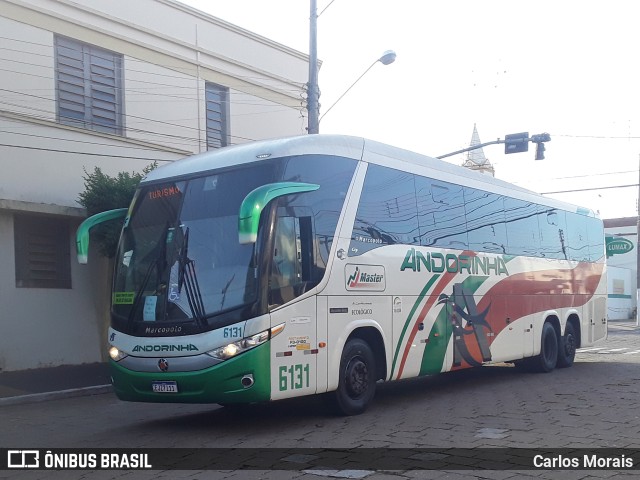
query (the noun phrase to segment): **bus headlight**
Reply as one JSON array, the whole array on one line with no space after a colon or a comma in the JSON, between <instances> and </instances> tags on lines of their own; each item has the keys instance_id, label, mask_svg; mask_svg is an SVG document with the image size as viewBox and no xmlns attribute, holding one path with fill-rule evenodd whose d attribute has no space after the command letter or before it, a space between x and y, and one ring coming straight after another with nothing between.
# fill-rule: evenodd
<instances>
[{"instance_id":1,"label":"bus headlight","mask_svg":"<svg viewBox=\"0 0 640 480\"><path fill-rule=\"evenodd\" d=\"M262 344L279 333L284 329L285 324L282 324L264 331L252 336L243 338L243 339L226 345L207 352L208 355L222 360L226 360Z\"/></svg>"},{"instance_id":2,"label":"bus headlight","mask_svg":"<svg viewBox=\"0 0 640 480\"><path fill-rule=\"evenodd\" d=\"M111 359L117 362L121 360L127 356L127 354L121 351L116 347L115 346L111 346L109 350L109 355Z\"/></svg>"}]
</instances>

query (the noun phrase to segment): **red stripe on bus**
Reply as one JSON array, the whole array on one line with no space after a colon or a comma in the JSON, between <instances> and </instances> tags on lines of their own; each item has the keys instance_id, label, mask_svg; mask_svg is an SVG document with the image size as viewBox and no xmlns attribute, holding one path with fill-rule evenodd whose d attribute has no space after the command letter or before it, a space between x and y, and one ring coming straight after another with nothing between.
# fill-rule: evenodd
<instances>
[{"instance_id":1,"label":"red stripe on bus","mask_svg":"<svg viewBox=\"0 0 640 480\"><path fill-rule=\"evenodd\" d=\"M482 311L491 305L486 318L494 333L488 338L489 346L500 332L517 320L531 314L568 307L583 307L594 296L602 277L604 265L581 262L574 268L537 271L515 274L491 287L478 303L478 311ZM465 335L464 339L469 352L476 361L482 362L482 357L474 335ZM472 366L463 360L461 365L452 367L452 371ZM518 296L517 301L507 301L514 295ZM506 323L506 318L510 318L510 324ZM471 327L464 329L470 331Z\"/></svg>"}]
</instances>

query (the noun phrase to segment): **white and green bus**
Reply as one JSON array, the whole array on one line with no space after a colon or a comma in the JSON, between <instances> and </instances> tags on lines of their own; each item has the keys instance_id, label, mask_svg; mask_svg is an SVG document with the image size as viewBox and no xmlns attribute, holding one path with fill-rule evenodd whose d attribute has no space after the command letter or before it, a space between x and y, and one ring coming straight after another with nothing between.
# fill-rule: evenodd
<instances>
[{"instance_id":1,"label":"white and green bus","mask_svg":"<svg viewBox=\"0 0 640 480\"><path fill-rule=\"evenodd\" d=\"M311 135L240 145L196 155L152 171L143 179L128 210L100 214L87 220L78 231L79 255L86 259L89 227L105 219L125 216L115 267L109 336L113 386L120 400L151 402L248 403L327 393L342 414L361 414L373 398L377 382L428 375L497 362L509 362L543 372L572 365L577 350L607 337L605 257L603 223L590 211L544 197L519 187L445 162L361 138L325 135Z\"/></svg>"}]
</instances>

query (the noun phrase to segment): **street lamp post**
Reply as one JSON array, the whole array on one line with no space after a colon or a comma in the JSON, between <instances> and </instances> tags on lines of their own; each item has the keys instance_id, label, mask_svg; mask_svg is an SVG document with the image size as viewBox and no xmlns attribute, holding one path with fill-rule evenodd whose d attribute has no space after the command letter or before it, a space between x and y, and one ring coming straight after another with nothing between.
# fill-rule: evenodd
<instances>
[{"instance_id":1,"label":"street lamp post","mask_svg":"<svg viewBox=\"0 0 640 480\"><path fill-rule=\"evenodd\" d=\"M392 50L386 50L380 58L376 59L347 89L325 112L319 119L320 122L324 116L352 89L366 74L373 66L379 62L384 65L388 65L394 62L396 58L396 53Z\"/></svg>"},{"instance_id":2,"label":"street lamp post","mask_svg":"<svg viewBox=\"0 0 640 480\"><path fill-rule=\"evenodd\" d=\"M319 103L318 68L317 45L317 20L319 15L317 13L317 0L310 0L310 28L309 51L309 78L307 86L307 100L308 122L307 128L308 134L319 134L319 122L337 102L342 99L351 88L378 62L387 65L395 61L396 55L394 51L388 50L368 68L327 110L320 118L319 113L320 108Z\"/></svg>"}]
</instances>

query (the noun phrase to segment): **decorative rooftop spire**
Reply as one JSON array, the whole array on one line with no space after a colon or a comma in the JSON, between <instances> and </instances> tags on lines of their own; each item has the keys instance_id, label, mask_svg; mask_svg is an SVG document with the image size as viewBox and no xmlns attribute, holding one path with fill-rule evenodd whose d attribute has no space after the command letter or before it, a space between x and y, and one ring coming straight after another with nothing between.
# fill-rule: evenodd
<instances>
[{"instance_id":1,"label":"decorative rooftop spire","mask_svg":"<svg viewBox=\"0 0 640 480\"><path fill-rule=\"evenodd\" d=\"M494 168L486 157L482 148L482 147L467 152L465 161L462 166L474 170L478 171L484 174L488 174L492 176L495 176ZM471 147L482 144L481 143L476 124L474 125L470 146Z\"/></svg>"}]
</instances>

